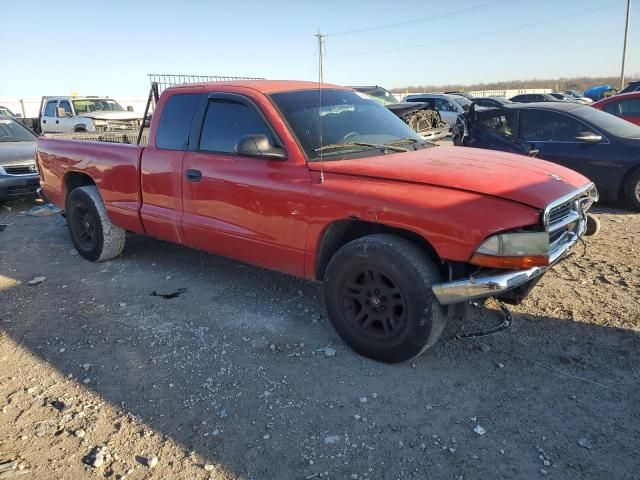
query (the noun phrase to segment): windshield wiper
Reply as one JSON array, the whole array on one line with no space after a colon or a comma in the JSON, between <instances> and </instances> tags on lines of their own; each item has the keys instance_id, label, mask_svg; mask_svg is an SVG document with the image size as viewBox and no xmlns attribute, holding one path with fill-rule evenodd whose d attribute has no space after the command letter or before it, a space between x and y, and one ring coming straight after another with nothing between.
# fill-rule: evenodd
<instances>
[{"instance_id":1,"label":"windshield wiper","mask_svg":"<svg viewBox=\"0 0 640 480\"><path fill-rule=\"evenodd\" d=\"M389 146L390 145L394 145L398 144L411 142L412 144L419 143L425 143L425 141L423 140L419 140L414 138L408 137L401 137L392 141L385 144L385 145Z\"/></svg>"},{"instance_id":2,"label":"windshield wiper","mask_svg":"<svg viewBox=\"0 0 640 480\"><path fill-rule=\"evenodd\" d=\"M376 144L360 142L349 142L345 143L333 144L323 146L318 148L314 149L314 152L323 152L321 151L336 149L352 147L356 146L370 148L377 148L385 150L393 150L401 152L405 152L409 151L405 148L396 146L392 146L387 144Z\"/></svg>"}]
</instances>

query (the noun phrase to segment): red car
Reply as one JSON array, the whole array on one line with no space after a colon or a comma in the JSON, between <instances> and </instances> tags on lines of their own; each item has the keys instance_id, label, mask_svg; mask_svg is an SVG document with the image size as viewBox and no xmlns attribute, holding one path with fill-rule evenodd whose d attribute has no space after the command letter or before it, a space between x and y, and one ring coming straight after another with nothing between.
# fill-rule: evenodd
<instances>
[{"instance_id":1,"label":"red car","mask_svg":"<svg viewBox=\"0 0 640 480\"><path fill-rule=\"evenodd\" d=\"M178 86L164 90L152 119L148 147L45 138L38 138L37 155L43 192L55 204L65 209L71 239L81 256L93 261L109 260L123 252L126 231L143 234L323 283L328 317L346 343L359 353L381 361L398 362L417 356L436 342L456 304L493 296L516 302L522 300L550 266L561 259L585 231L587 209L598 196L593 184L581 174L555 164L501 152L457 147L435 147L423 140L391 111L348 88L307 82L281 81L236 81Z\"/></svg>"},{"instance_id":2,"label":"red car","mask_svg":"<svg viewBox=\"0 0 640 480\"><path fill-rule=\"evenodd\" d=\"M616 95L601 100L593 104L592 107L605 111L637 125L640 125L640 91Z\"/></svg>"}]
</instances>

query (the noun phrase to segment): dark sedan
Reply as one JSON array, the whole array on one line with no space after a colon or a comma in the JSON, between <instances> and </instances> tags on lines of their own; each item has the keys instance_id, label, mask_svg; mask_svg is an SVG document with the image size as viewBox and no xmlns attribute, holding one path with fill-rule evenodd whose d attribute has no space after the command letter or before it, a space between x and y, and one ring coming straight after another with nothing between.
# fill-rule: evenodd
<instances>
[{"instance_id":1,"label":"dark sedan","mask_svg":"<svg viewBox=\"0 0 640 480\"><path fill-rule=\"evenodd\" d=\"M480 107L494 107L499 108L505 105L513 103L512 101L507 99L503 97L495 96L488 97L484 97L476 98L473 101L474 104Z\"/></svg>"},{"instance_id":2,"label":"dark sedan","mask_svg":"<svg viewBox=\"0 0 640 480\"><path fill-rule=\"evenodd\" d=\"M623 200L631 208L640 210L640 127L597 109L570 102L548 102L527 104L511 104L498 108L473 108L460 118L454 130L454 144L498 150L534 156L565 166L583 174L595 182L602 198L608 200Z\"/></svg>"},{"instance_id":3,"label":"dark sedan","mask_svg":"<svg viewBox=\"0 0 640 480\"><path fill-rule=\"evenodd\" d=\"M39 178L35 161L35 153L36 135L10 117L0 116L0 201L10 198L26 195L33 195L39 187Z\"/></svg>"}]
</instances>

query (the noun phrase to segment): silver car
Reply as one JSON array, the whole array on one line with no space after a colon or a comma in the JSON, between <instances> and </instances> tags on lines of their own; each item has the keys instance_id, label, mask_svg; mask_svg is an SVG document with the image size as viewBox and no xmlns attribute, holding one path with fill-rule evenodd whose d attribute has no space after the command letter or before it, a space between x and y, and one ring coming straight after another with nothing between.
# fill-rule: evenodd
<instances>
[{"instance_id":1,"label":"silver car","mask_svg":"<svg viewBox=\"0 0 640 480\"><path fill-rule=\"evenodd\" d=\"M0 201L24 195L34 195L39 186L39 177L35 160L35 153L36 135L10 117L0 115Z\"/></svg>"},{"instance_id":2,"label":"silver car","mask_svg":"<svg viewBox=\"0 0 640 480\"><path fill-rule=\"evenodd\" d=\"M424 94L414 94L406 96L403 101L406 102L422 102L431 104L431 108L438 111L443 121L452 126L455 124L458 116L466 110L463 108L471 105L471 100L461 95L457 95L434 93L426 93Z\"/></svg>"}]
</instances>

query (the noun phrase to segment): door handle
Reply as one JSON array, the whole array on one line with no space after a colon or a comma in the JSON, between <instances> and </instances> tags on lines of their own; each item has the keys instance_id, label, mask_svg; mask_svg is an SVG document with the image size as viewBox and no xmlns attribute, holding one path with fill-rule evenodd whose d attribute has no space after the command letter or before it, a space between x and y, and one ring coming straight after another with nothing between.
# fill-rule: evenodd
<instances>
[{"instance_id":1,"label":"door handle","mask_svg":"<svg viewBox=\"0 0 640 480\"><path fill-rule=\"evenodd\" d=\"M201 181L202 177L202 175L201 171L192 169L189 169L185 171L185 177L187 181L193 182L197 182Z\"/></svg>"}]
</instances>

